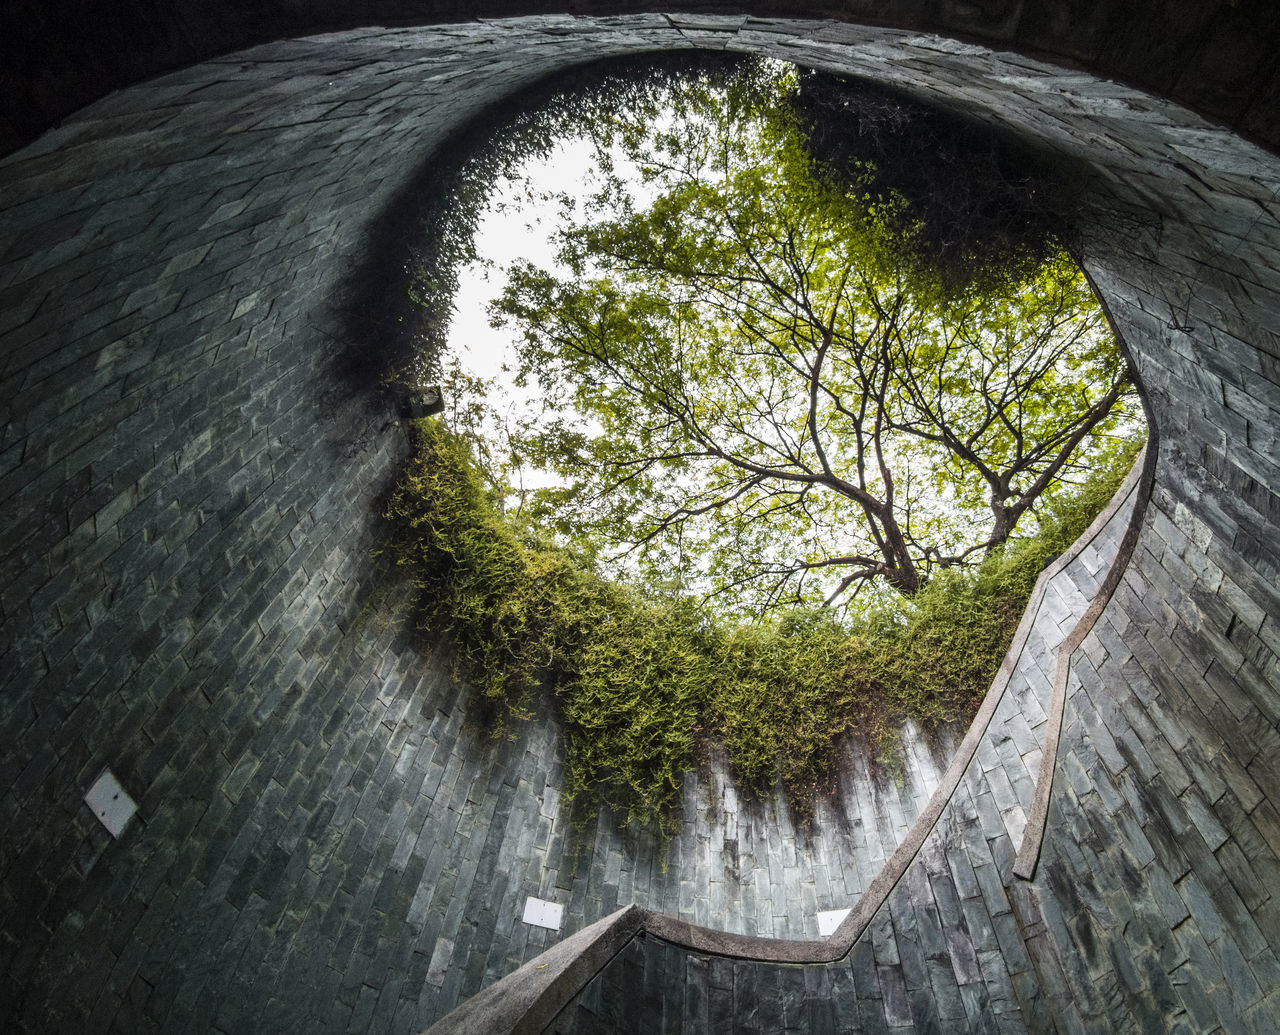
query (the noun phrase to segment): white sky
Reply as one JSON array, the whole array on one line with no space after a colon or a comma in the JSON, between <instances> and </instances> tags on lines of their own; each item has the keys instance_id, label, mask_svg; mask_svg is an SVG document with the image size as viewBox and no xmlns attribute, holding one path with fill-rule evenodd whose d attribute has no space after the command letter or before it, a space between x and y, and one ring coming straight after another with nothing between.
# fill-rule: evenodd
<instances>
[{"instance_id":1,"label":"white sky","mask_svg":"<svg viewBox=\"0 0 1280 1035\"><path fill-rule=\"evenodd\" d=\"M547 158L523 164L516 180L502 178L494 188L478 224L474 243L479 259L460 269L447 342L447 355L458 358L467 374L493 382L483 401L486 409L486 436L497 442L504 422L526 427L540 412L541 392L532 386L519 390L513 383L516 356L513 341L518 328L490 326L488 304L502 294L507 282L506 269L520 259L556 271L554 235L559 223L559 203L540 196L569 190L581 196L594 183L594 147L581 137L562 141ZM511 475L514 482L528 489L555 485L560 481L547 472L525 469Z\"/></svg>"},{"instance_id":2,"label":"white sky","mask_svg":"<svg viewBox=\"0 0 1280 1035\"><path fill-rule=\"evenodd\" d=\"M503 363L511 357L511 330L490 328L486 303L500 295L506 283L505 268L518 260L527 260L554 271L554 235L560 215L557 203L523 198L522 182L527 181L534 194L572 190L581 195L591 189L595 174L594 147L586 140L576 138L560 143L548 158L523 165L520 171L523 181L499 180L476 231L475 245L480 261L467 265L460 273L449 337L449 353L460 358L471 374L484 378L499 377Z\"/></svg>"},{"instance_id":3,"label":"white sky","mask_svg":"<svg viewBox=\"0 0 1280 1035\"><path fill-rule=\"evenodd\" d=\"M478 224L474 243L478 260L460 269L445 354L458 359L466 373L493 382L484 400L488 418L484 433L494 442L502 441L502 425L526 426L540 415L543 392L539 386L514 387L513 380L517 357L514 342L518 327L492 328L487 305L502 293L507 283L506 268L518 261L529 261L562 277L567 271L555 262L555 235L561 224L561 204L553 195L568 193L580 206L601 187L593 143L579 136L560 141L548 157L526 162L517 169L515 179L501 178L492 191ZM629 184L630 196L638 208L655 199L658 189L643 183L639 168L616 146L612 151L613 172ZM530 490L564 483L549 472L526 467L510 475L514 484ZM599 430L597 422L582 415L584 428Z\"/></svg>"}]
</instances>

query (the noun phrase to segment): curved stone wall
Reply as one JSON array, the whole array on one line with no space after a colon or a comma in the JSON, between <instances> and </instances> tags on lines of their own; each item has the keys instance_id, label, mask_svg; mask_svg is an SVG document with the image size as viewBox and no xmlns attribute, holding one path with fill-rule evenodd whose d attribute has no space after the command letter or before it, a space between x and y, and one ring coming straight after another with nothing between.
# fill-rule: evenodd
<instances>
[{"instance_id":1,"label":"curved stone wall","mask_svg":"<svg viewBox=\"0 0 1280 1035\"><path fill-rule=\"evenodd\" d=\"M1071 0L860 0L838 6L816 0L741 0L733 5L684 0L488 0L480 6L465 0L223 0L214 3L156 5L144 0L118 0L106 9L68 0L8 0L0 22L0 90L9 102L0 111L0 154L8 153L62 118L111 91L155 75L261 43L359 27L419 25L527 15L633 15L639 11L668 11L680 28L697 32L702 13L745 12L757 19L829 18L947 35L1087 69L1162 94L1273 146L1280 140L1280 15L1267 4L1218 0L1091 0L1086 6Z\"/></svg>"},{"instance_id":2,"label":"curved stone wall","mask_svg":"<svg viewBox=\"0 0 1280 1035\"><path fill-rule=\"evenodd\" d=\"M602 823L584 854L565 854L553 726L537 721L512 748L471 737L447 663L386 617L371 563L377 500L405 447L396 423L333 374L382 332L349 312L351 273L418 183L433 146L476 114L560 65L597 56L664 47L728 46L873 76L1012 128L1041 147L1083 159L1096 171L1097 231L1088 264L1146 382L1162 439L1157 481L1134 560L1102 622L1077 656L1044 854L1034 881L1016 882L995 828L965 827L1001 887L986 886L962 837L924 866L953 882L911 886L932 901L940 938L914 957L891 947L919 922L892 907L856 954L887 1019L923 1026L986 1017L996 960L1016 961L1002 1024L1257 1026L1276 1016L1280 825L1277 756L1276 416L1280 409L1280 338L1275 331L1280 165L1275 158L1175 106L1112 83L936 37L823 23L640 16L600 20L549 18L403 31L368 30L266 46L134 87L101 101L0 164L0 327L3 659L0 886L8 1023L20 1028L414 1029L536 953L551 937L518 921L526 893L564 901L570 930L638 897L698 921L769 916L753 933L814 934L793 918L854 849L833 816L812 844L755 845L753 873L704 896L693 878L715 866L709 833L724 816L693 820L671 866ZM80 800L105 765L139 801L139 819L115 843ZM987 938L969 909L973 892L1006 902ZM890 796L881 810L901 830L924 795ZM791 976L750 978L785 999ZM954 984L962 1012L930 1012ZM975 951L945 951L962 926ZM922 758L919 787L927 792L937 764ZM741 821L753 832L774 829L765 815ZM842 894L866 888L859 868Z\"/></svg>"}]
</instances>

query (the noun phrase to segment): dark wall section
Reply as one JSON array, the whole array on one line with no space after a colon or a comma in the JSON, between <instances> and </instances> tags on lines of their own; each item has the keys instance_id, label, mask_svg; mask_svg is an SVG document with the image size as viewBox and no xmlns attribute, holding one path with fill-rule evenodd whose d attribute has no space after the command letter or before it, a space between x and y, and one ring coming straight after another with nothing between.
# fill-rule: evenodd
<instances>
[{"instance_id":1,"label":"dark wall section","mask_svg":"<svg viewBox=\"0 0 1280 1035\"><path fill-rule=\"evenodd\" d=\"M292 0L155 3L150 0L121 0L107 5L75 0L8 0L0 17L0 154L11 151L77 109L115 89L208 58L267 41L375 25L418 25L545 13L604 15L658 10L673 13L749 13L762 17L828 18L953 35L1071 64L1169 96L1266 144L1280 143L1280 11L1274 4L1233 0L992 0L980 4L950 0L859 0L844 5L811 0L756 0L750 3L602 0L496 0L479 4L462 0Z\"/></svg>"}]
</instances>

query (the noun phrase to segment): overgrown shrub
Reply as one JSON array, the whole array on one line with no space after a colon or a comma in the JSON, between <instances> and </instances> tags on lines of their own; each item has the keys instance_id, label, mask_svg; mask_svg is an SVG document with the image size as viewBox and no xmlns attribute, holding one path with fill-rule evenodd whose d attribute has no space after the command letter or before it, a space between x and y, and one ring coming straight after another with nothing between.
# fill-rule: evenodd
<instances>
[{"instance_id":1,"label":"overgrown shrub","mask_svg":"<svg viewBox=\"0 0 1280 1035\"><path fill-rule=\"evenodd\" d=\"M747 791L768 791L781 779L794 813L803 822L834 778L837 746L845 735L864 734L880 752L892 752L892 731L908 716L929 729L971 718L1006 651L1039 571L1079 535L1114 492L1134 451L1122 454L1114 468L1097 471L1079 492L1056 499L1037 537L1010 543L975 569L945 573L910 599L841 624L826 610L794 611L767 623L713 621L690 599L656 600L599 574L588 558L550 544L502 517L463 440L430 417L415 424L415 452L386 510L393 526L384 552L414 580L418 622L453 641L463 676L495 707L491 727L499 733L527 715L532 693L544 688L554 695L566 730L569 796L582 804L606 804L625 818L672 831L683 775L695 766L699 743L721 741L736 776Z\"/></svg>"}]
</instances>

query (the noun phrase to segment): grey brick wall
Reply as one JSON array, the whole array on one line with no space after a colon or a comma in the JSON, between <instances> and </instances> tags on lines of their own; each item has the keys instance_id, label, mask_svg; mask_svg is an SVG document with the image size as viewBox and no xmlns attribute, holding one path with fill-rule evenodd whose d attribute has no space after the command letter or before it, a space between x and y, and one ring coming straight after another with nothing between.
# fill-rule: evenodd
<instances>
[{"instance_id":1,"label":"grey brick wall","mask_svg":"<svg viewBox=\"0 0 1280 1035\"><path fill-rule=\"evenodd\" d=\"M1097 170L1097 228L1088 263L1145 380L1162 439L1156 489L1126 580L1076 661L1044 856L1032 883L1009 876L1043 736L1043 667L1032 658L948 814L847 964L818 971L739 968L638 943L618 965L643 968L643 996L673 997L667 1018L711 1016L741 984L763 1031L776 1019L823 1031L855 1000L867 1025L1114 1029L1137 1025L1263 1031L1276 1020L1277 754L1276 423L1280 394L1277 276L1280 162L1221 128L1127 87L934 37L824 23L641 16L597 20L552 18L418 30L371 30L267 46L183 71L109 96L0 164L0 606L0 702L0 903L4 1025L19 1030L414 1030L537 952L555 936L518 922L527 893L564 902L570 931L631 900L741 933L812 937L812 910L854 904L930 793L946 760L919 750L905 786L877 784L855 755L847 784L808 840L791 830L778 803L742 804L717 768L687 783L686 826L668 850L598 819L573 852L560 806L559 741L550 717L539 716L509 745L474 736L444 649L401 627L373 566L377 501L405 447L391 416L332 376L353 345L349 287L429 166L433 147L473 116L555 67L588 57L679 45L731 46L874 76L1013 128L1038 146L1081 158ZM105 765L140 802L139 820L114 843L79 799ZM1066 620L1084 600L1074 574L1056 617Z\"/></svg>"},{"instance_id":2,"label":"grey brick wall","mask_svg":"<svg viewBox=\"0 0 1280 1035\"><path fill-rule=\"evenodd\" d=\"M486 0L482 6L465 0L317 0L302 5L286 0L210 0L196 7L181 5L156 6L144 0L117 0L108 8L87 7L72 0L7 0L0 42L0 86L6 102L0 109L0 154L9 152L84 105L110 92L165 72L265 42L374 25L405 26L535 14L631 15L642 10L668 12L695 32L703 12L716 7L694 0ZM971 39L1007 51L1043 56L1161 93L1272 145L1280 141L1276 102L1280 92L1280 17L1271 4L1215 0L1091 0L1086 6L1072 0L986 0L982 4L949 0L864 0L843 4L816 3L811 0L742 0L729 9L761 19L833 18Z\"/></svg>"}]
</instances>

